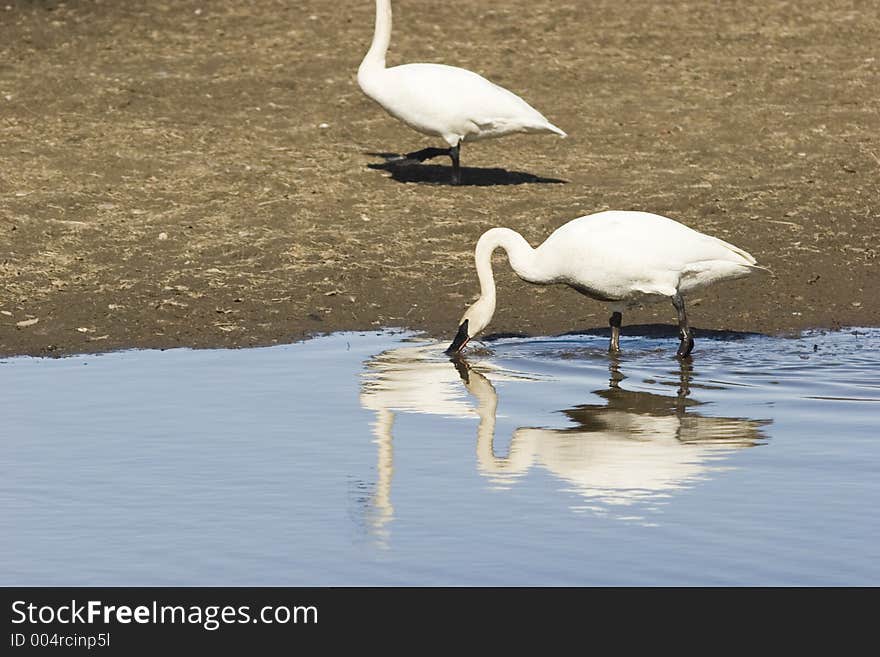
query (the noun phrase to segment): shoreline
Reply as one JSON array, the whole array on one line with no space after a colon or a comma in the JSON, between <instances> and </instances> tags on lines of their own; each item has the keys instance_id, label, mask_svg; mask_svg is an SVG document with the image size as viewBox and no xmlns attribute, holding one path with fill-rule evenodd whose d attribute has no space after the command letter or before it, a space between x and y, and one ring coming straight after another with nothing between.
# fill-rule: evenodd
<instances>
[{"instance_id":1,"label":"shoreline","mask_svg":"<svg viewBox=\"0 0 880 657\"><path fill-rule=\"evenodd\" d=\"M274 339L263 342L212 344L192 344L159 342L148 345L102 345L102 341L92 341L79 350L75 348L42 350L35 352L0 352L0 361L19 358L68 358L111 354L134 351L164 351L174 349L207 350L225 350L254 349L293 345L335 335L346 334L384 334L393 335L406 334L416 339L435 342L442 344L450 341L452 336L439 337L428 331L399 326L375 327L368 328L352 328L314 332L283 340ZM697 341L697 359L700 343L705 340L735 340L751 337L784 338L799 339L812 332L826 333L870 331L880 326L843 325L835 327L814 327L792 328L769 332L750 330L735 330L699 327L692 327ZM499 332L491 331L472 340L473 345L488 344L500 339L513 338L531 339L593 336L605 339L610 336L610 328L595 327L556 333L533 333L513 331ZM669 339L674 353L674 342L678 336L678 328L674 323L664 324L633 324L628 332L624 326L620 338L643 337Z\"/></svg>"}]
</instances>

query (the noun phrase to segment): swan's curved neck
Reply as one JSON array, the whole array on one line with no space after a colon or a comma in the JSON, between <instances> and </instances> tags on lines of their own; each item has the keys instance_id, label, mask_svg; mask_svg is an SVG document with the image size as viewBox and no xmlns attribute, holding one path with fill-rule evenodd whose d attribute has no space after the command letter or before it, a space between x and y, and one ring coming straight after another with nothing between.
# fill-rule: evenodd
<instances>
[{"instance_id":1,"label":"swan's curved neck","mask_svg":"<svg viewBox=\"0 0 880 657\"><path fill-rule=\"evenodd\" d=\"M493 251L500 247L506 251L510 264L515 273L523 280L533 283L542 284L551 282L550 277L537 257L537 253L521 235L515 231L505 228L494 228L485 232L478 240L475 251L475 262L481 289L481 297L495 306L496 290L491 260Z\"/></svg>"},{"instance_id":2,"label":"swan's curved neck","mask_svg":"<svg viewBox=\"0 0 880 657\"><path fill-rule=\"evenodd\" d=\"M375 29L372 43L360 66L359 73L375 70L381 70L385 68L386 64L385 58L390 42L392 26L392 15L391 0L376 0L376 6Z\"/></svg>"}]
</instances>

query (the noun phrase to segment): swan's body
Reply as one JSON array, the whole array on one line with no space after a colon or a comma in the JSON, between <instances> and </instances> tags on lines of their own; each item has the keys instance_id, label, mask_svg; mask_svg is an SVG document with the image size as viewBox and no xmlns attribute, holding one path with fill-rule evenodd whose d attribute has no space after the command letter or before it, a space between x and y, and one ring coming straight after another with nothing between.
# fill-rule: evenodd
<instances>
[{"instance_id":1,"label":"swan's body","mask_svg":"<svg viewBox=\"0 0 880 657\"><path fill-rule=\"evenodd\" d=\"M520 97L475 73L465 69L433 63L415 63L386 68L386 54L390 42L392 17L391 0L376 0L376 20L373 41L358 70L358 82L363 92L396 118L420 133L443 138L450 149L428 149L407 155L409 159L422 160L442 154L452 156L455 182L459 182L459 150L461 142L499 137L514 133L544 132L567 136Z\"/></svg>"},{"instance_id":2,"label":"swan's body","mask_svg":"<svg viewBox=\"0 0 880 657\"><path fill-rule=\"evenodd\" d=\"M496 248L504 248L515 273L525 281L537 284L563 283L592 298L608 303L612 312L612 352L617 350L622 309L641 303L670 299L678 311L682 342L678 355L687 356L694 345L685 313L683 295L718 281L743 277L759 269L754 258L743 250L719 239L701 233L671 219L650 213L627 211L606 211L572 220L555 231L538 248L532 248L520 234L507 228L492 228L479 238L475 251L476 266L481 288L481 296L465 313L450 351L459 352L467 341L488 325L495 310L496 296L491 257Z\"/></svg>"}]
</instances>

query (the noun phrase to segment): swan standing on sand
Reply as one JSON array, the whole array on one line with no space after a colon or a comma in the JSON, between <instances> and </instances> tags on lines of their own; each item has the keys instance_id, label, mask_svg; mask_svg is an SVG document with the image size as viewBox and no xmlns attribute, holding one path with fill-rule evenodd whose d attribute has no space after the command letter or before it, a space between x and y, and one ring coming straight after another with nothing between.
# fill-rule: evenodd
<instances>
[{"instance_id":1,"label":"swan standing on sand","mask_svg":"<svg viewBox=\"0 0 880 657\"><path fill-rule=\"evenodd\" d=\"M608 303L612 312L610 352L619 352L619 337L623 309L642 303L670 299L677 310L681 341L677 353L680 358L688 357L695 344L685 311L684 294L718 281L739 278L761 269L752 256L740 248L692 229L671 219L650 213L630 211L606 211L574 219L557 229L538 248L532 248L520 234L508 228L494 228L487 231L478 240L475 251L475 261L481 289L480 298L463 314L457 334L446 353L453 354L460 352L467 342L489 324L496 308L496 291L491 261L492 254L497 247L503 248L515 273L527 282L543 285L558 283L566 284L588 297Z\"/></svg>"},{"instance_id":2,"label":"swan standing on sand","mask_svg":"<svg viewBox=\"0 0 880 657\"><path fill-rule=\"evenodd\" d=\"M363 92L393 116L419 132L443 138L450 148L427 148L404 156L404 160L422 161L446 154L452 159L454 185L461 182L459 157L461 141L499 137L513 133L544 132L567 136L520 97L468 70L439 64L423 63L408 64L387 68L385 59L391 36L392 22L391 0L376 0L376 17L373 41L358 70L358 82Z\"/></svg>"}]
</instances>

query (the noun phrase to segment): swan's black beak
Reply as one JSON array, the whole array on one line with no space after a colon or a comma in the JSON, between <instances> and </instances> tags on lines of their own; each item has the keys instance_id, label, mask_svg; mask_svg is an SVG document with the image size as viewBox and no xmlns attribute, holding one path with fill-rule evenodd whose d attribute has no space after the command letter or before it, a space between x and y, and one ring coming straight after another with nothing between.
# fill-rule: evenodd
<instances>
[{"instance_id":1,"label":"swan's black beak","mask_svg":"<svg viewBox=\"0 0 880 657\"><path fill-rule=\"evenodd\" d=\"M470 384L469 366L464 356L460 354L456 354L449 359L454 365L462 381L466 384Z\"/></svg>"},{"instance_id":2,"label":"swan's black beak","mask_svg":"<svg viewBox=\"0 0 880 657\"><path fill-rule=\"evenodd\" d=\"M453 341L445 353L448 355L453 355L458 353L462 350L469 340L468 329L468 324L469 320L465 320L460 326L456 335Z\"/></svg>"}]
</instances>

